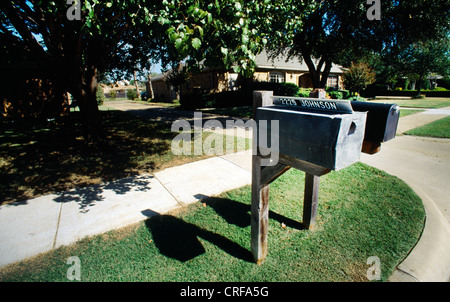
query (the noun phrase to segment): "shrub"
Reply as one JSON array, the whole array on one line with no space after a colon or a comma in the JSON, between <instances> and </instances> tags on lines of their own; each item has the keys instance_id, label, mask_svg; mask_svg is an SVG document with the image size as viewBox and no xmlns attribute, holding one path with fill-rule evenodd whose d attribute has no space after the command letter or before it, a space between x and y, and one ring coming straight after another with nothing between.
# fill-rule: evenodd
<instances>
[{"instance_id":1,"label":"shrub","mask_svg":"<svg viewBox=\"0 0 450 302\"><path fill-rule=\"evenodd\" d=\"M444 87L442 88L450 89L450 78L446 77L447 78L437 79L437 81L436 81L439 87Z\"/></svg>"},{"instance_id":2,"label":"shrub","mask_svg":"<svg viewBox=\"0 0 450 302\"><path fill-rule=\"evenodd\" d=\"M102 105L104 103L105 99L105 97L103 89L100 85L98 85L96 93L97 104L100 105Z\"/></svg>"},{"instance_id":3,"label":"shrub","mask_svg":"<svg viewBox=\"0 0 450 302\"><path fill-rule=\"evenodd\" d=\"M309 95L312 90L311 88L300 88L298 94L299 97L309 97Z\"/></svg>"},{"instance_id":4,"label":"shrub","mask_svg":"<svg viewBox=\"0 0 450 302\"><path fill-rule=\"evenodd\" d=\"M245 89L246 90L254 91L257 90L264 90L273 91L274 95L281 96L298 96L300 89L296 84L291 83L261 82L254 82L248 85L250 86Z\"/></svg>"},{"instance_id":5,"label":"shrub","mask_svg":"<svg viewBox=\"0 0 450 302\"><path fill-rule=\"evenodd\" d=\"M110 99L115 100L117 96L117 92L114 90L110 90L109 95Z\"/></svg>"},{"instance_id":6,"label":"shrub","mask_svg":"<svg viewBox=\"0 0 450 302\"><path fill-rule=\"evenodd\" d=\"M343 99L343 93L339 91L329 91L327 94L333 99Z\"/></svg>"},{"instance_id":7,"label":"shrub","mask_svg":"<svg viewBox=\"0 0 450 302\"><path fill-rule=\"evenodd\" d=\"M127 97L129 100L133 100L138 97L136 90L132 89L131 90L127 90Z\"/></svg>"}]
</instances>

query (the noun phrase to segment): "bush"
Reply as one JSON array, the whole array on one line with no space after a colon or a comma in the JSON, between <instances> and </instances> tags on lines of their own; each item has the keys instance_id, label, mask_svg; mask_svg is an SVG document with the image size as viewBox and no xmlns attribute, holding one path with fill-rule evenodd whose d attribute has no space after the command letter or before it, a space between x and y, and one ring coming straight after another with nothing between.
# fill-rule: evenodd
<instances>
[{"instance_id":1,"label":"bush","mask_svg":"<svg viewBox=\"0 0 450 302\"><path fill-rule=\"evenodd\" d=\"M437 83L439 87L444 87L442 88L450 89L450 78L444 78L436 80Z\"/></svg>"},{"instance_id":2,"label":"bush","mask_svg":"<svg viewBox=\"0 0 450 302\"><path fill-rule=\"evenodd\" d=\"M260 82L254 82L250 84L243 90L249 91L262 90L274 91L274 95L281 96L298 96L299 94L300 89L296 84L290 83Z\"/></svg>"},{"instance_id":3,"label":"bush","mask_svg":"<svg viewBox=\"0 0 450 302\"><path fill-rule=\"evenodd\" d=\"M326 93L333 99L343 99L343 93L340 91L330 91Z\"/></svg>"},{"instance_id":4,"label":"bush","mask_svg":"<svg viewBox=\"0 0 450 302\"><path fill-rule=\"evenodd\" d=\"M133 100L138 97L138 95L135 89L131 89L133 90L127 90L127 99L132 100Z\"/></svg>"},{"instance_id":5,"label":"bush","mask_svg":"<svg viewBox=\"0 0 450 302\"><path fill-rule=\"evenodd\" d=\"M241 106L250 106L253 104L253 100L252 96L240 91L224 91L224 92L209 94L194 93L182 96L180 100L180 105L182 109L214 108L227 108Z\"/></svg>"},{"instance_id":6,"label":"bush","mask_svg":"<svg viewBox=\"0 0 450 302\"><path fill-rule=\"evenodd\" d=\"M98 85L96 93L97 104L100 105L102 105L104 103L105 99L105 97L103 89L100 85Z\"/></svg>"},{"instance_id":7,"label":"bush","mask_svg":"<svg viewBox=\"0 0 450 302\"><path fill-rule=\"evenodd\" d=\"M114 90L110 90L109 95L110 99L115 100L117 96L117 92Z\"/></svg>"},{"instance_id":8,"label":"bush","mask_svg":"<svg viewBox=\"0 0 450 302\"><path fill-rule=\"evenodd\" d=\"M309 95L312 90L311 88L300 88L299 91L298 96L301 97L309 97Z\"/></svg>"}]
</instances>

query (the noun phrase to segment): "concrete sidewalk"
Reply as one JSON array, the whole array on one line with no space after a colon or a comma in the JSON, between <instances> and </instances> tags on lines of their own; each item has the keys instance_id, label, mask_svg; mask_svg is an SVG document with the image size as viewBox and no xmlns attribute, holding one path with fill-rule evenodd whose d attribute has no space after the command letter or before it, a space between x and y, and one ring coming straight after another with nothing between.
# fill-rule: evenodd
<instances>
[{"instance_id":1,"label":"concrete sidewalk","mask_svg":"<svg viewBox=\"0 0 450 302\"><path fill-rule=\"evenodd\" d=\"M103 184L70 190L59 194L48 195L21 202L17 202L0 207L0 267L4 266L53 249L63 245L69 245L84 237L99 234L143 220L153 215L160 214L199 200L204 196L216 195L251 183L251 150L238 153L215 157L171 168L152 174L131 177Z\"/></svg>"},{"instance_id":2,"label":"concrete sidewalk","mask_svg":"<svg viewBox=\"0 0 450 302\"><path fill-rule=\"evenodd\" d=\"M443 118L450 115L450 106L445 108L437 109L424 109L416 108L424 111L419 113L406 116L401 118L397 130L397 134L402 134L407 131L424 125L435 121ZM409 108L404 108L407 109Z\"/></svg>"}]
</instances>

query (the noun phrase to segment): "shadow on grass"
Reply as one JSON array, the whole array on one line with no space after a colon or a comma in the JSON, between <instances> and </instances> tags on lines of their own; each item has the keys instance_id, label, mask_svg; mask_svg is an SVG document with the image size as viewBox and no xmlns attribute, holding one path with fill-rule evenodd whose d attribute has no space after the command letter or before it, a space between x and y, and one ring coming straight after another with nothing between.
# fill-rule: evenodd
<instances>
[{"instance_id":1,"label":"shadow on grass","mask_svg":"<svg viewBox=\"0 0 450 302\"><path fill-rule=\"evenodd\" d=\"M83 207L85 203L92 203L101 200L101 192L105 189L112 189L120 194L132 187L131 181L135 185L142 185L133 180L129 179L104 185L102 183L128 177L142 173L152 172L160 163L170 160L170 142L174 135L167 126L143 121L133 117L127 113L112 111L107 111L100 114L105 135L105 140L92 145L87 145L81 138L79 116L75 114L47 123L29 123L0 125L0 204L15 202L16 205L27 204L26 200L46 194L65 191L75 188L79 189L61 194L57 202L66 202L70 196Z\"/></svg>"},{"instance_id":2,"label":"shadow on grass","mask_svg":"<svg viewBox=\"0 0 450 302\"><path fill-rule=\"evenodd\" d=\"M169 215L155 215L152 212L148 213L142 213L150 218L146 222L146 226L152 234L153 239L156 246L163 255L182 262L188 261L205 253L205 250L198 238L206 240L215 245L233 257L249 262L253 262L253 257L250 251L222 235L213 232L177 217ZM213 208L215 212L223 218L229 223L237 226L243 228L250 226L250 206L230 199L204 196L206 195L196 195L197 198L201 197L203 202L209 207ZM300 230L304 229L301 223L271 211L269 211L269 217L289 227L295 228Z\"/></svg>"},{"instance_id":3,"label":"shadow on grass","mask_svg":"<svg viewBox=\"0 0 450 302\"><path fill-rule=\"evenodd\" d=\"M201 238L210 242L232 256L248 262L252 262L252 256L250 252L238 244L221 235L199 227L193 224L176 217L169 215L159 215L149 218L146 222L147 228L151 231L154 242L159 251L164 255L182 262L188 261L205 253L205 250L198 238Z\"/></svg>"},{"instance_id":4,"label":"shadow on grass","mask_svg":"<svg viewBox=\"0 0 450 302\"><path fill-rule=\"evenodd\" d=\"M202 200L206 205L212 208L223 218L229 223L237 226L242 228L250 226L251 216L250 214L251 210L251 205L241 203L234 200L221 198L217 197L209 197L205 195L201 194L197 194L195 197ZM278 221L279 223L283 223L288 227L300 230L304 230L304 225L300 222L281 215L273 211L269 210L269 218Z\"/></svg>"}]
</instances>

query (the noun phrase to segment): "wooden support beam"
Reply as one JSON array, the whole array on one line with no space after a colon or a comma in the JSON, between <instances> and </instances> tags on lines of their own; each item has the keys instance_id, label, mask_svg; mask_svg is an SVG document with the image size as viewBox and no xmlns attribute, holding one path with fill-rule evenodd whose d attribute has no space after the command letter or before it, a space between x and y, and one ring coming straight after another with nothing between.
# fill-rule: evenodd
<instances>
[{"instance_id":1,"label":"wooden support beam","mask_svg":"<svg viewBox=\"0 0 450 302\"><path fill-rule=\"evenodd\" d=\"M261 184L266 184L268 185L291 168L291 167L281 163L278 163L274 166L270 166L262 167L261 170L261 175L260 180Z\"/></svg>"},{"instance_id":2,"label":"wooden support beam","mask_svg":"<svg viewBox=\"0 0 450 302\"><path fill-rule=\"evenodd\" d=\"M316 216L318 203L319 181L319 176L314 175L307 173L305 175L305 189L304 193L303 216L303 224L306 229L312 229L315 225Z\"/></svg>"}]
</instances>

